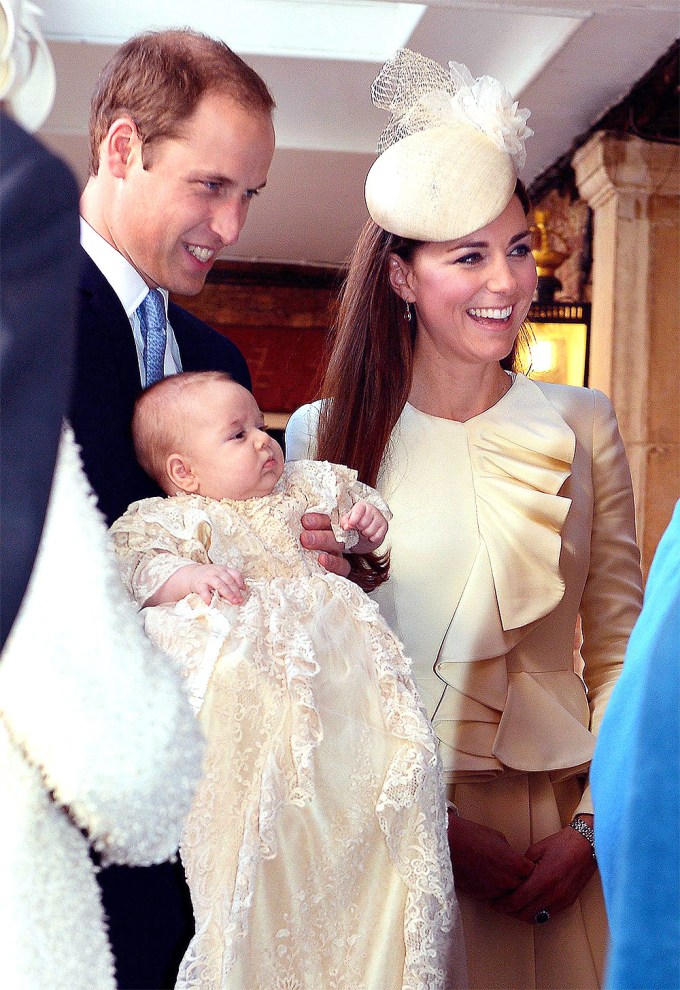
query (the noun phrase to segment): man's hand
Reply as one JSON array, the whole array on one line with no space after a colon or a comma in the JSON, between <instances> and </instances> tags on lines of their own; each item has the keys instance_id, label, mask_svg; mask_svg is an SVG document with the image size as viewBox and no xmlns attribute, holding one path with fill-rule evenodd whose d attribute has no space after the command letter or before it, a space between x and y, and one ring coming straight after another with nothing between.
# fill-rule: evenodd
<instances>
[{"instance_id":1,"label":"man's hand","mask_svg":"<svg viewBox=\"0 0 680 990\"><path fill-rule=\"evenodd\" d=\"M329 517L323 514L315 513L306 513L302 518L303 533L301 535L301 543L304 548L318 553L319 563L328 571L343 577L348 577L350 570L350 563L343 557L344 547L336 540L332 531Z\"/></svg>"},{"instance_id":2,"label":"man's hand","mask_svg":"<svg viewBox=\"0 0 680 990\"><path fill-rule=\"evenodd\" d=\"M352 549L352 553L365 554L376 550L382 543L387 533L388 525L386 518L375 506L364 500L360 500L353 506L351 510L340 518L339 523L344 531L355 530L361 535L358 542Z\"/></svg>"}]
</instances>

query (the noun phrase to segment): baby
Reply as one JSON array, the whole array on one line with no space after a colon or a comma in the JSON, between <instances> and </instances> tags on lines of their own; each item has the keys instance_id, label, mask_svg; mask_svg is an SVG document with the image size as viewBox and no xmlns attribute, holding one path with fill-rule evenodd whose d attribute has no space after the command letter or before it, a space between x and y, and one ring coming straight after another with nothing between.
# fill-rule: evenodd
<instances>
[{"instance_id":1,"label":"baby","mask_svg":"<svg viewBox=\"0 0 680 990\"><path fill-rule=\"evenodd\" d=\"M328 572L300 545L301 515L309 511L329 514L337 538L362 553L377 548L384 539L389 511L378 493L358 482L354 471L325 462L299 461L284 465L281 448L264 430L263 418L252 395L221 372L196 372L167 377L139 396L132 429L140 463L170 497L136 501L111 529L125 584L144 611L147 634L178 662L208 742L203 774L180 845L194 908L196 932L181 964L177 987L216 990L293 988L363 990L447 987L457 913L447 846L442 774L431 726L422 708L403 651L372 602L355 584Z\"/></svg>"}]
</instances>

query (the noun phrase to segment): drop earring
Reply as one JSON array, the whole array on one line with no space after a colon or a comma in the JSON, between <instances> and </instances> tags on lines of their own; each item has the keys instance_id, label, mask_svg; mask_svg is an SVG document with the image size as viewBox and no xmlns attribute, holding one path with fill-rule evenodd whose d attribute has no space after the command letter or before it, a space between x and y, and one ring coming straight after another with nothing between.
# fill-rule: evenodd
<instances>
[{"instance_id":1,"label":"drop earring","mask_svg":"<svg viewBox=\"0 0 680 990\"><path fill-rule=\"evenodd\" d=\"M404 319L409 323L411 323L413 318L412 314L411 305L407 300L405 306Z\"/></svg>"}]
</instances>

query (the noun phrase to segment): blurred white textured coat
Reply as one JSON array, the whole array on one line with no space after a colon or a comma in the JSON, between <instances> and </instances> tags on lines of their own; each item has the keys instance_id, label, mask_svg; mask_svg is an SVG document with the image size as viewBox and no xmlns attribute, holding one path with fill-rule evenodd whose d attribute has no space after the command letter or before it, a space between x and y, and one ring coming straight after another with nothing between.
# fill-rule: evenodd
<instances>
[{"instance_id":1,"label":"blurred white textured coat","mask_svg":"<svg viewBox=\"0 0 680 990\"><path fill-rule=\"evenodd\" d=\"M168 660L146 640L135 608L126 598L110 548L108 533L84 474L70 428L64 429L44 533L28 591L0 661L0 791L3 796L0 824L0 954L3 984L16 990L106 990L115 986L113 965L89 845L96 847L103 863L149 865L173 856L200 772L203 741L178 676Z\"/></svg>"}]
</instances>

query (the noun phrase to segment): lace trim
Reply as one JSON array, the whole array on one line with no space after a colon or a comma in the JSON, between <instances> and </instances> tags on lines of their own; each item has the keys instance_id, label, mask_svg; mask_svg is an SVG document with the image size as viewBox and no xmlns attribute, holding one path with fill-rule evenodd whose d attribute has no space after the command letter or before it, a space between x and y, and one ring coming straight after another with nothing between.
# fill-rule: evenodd
<instances>
[{"instance_id":1,"label":"lace trim","mask_svg":"<svg viewBox=\"0 0 680 990\"><path fill-rule=\"evenodd\" d=\"M294 806L302 811L316 801L319 769L334 751L320 747L327 733L334 740L333 714L316 699L330 660L325 646L331 621L334 646L333 662L341 692L344 674L357 678L358 694L379 713L377 728L353 716L354 696L343 696L355 746L358 732L373 733L385 755L378 764L368 740L353 751L351 787L338 798L340 811L332 835L324 836L319 861L309 856L309 878L304 877L279 931L255 943L263 961L252 962L262 979L248 969L247 986L326 988L357 990L366 984L365 959L353 946L365 935L359 918L365 854L381 857L405 900L403 921L405 961L399 987L442 990L447 984L450 943L457 910L447 848L442 772L431 727L418 701L408 663L373 602L351 583L327 573L299 544L301 513L312 510L330 513L334 521L359 498L368 498L387 512L380 496L356 482L356 473L323 462L290 463L271 497L238 503L187 497L138 503L117 527L121 555L185 551L242 568L250 593L241 607L216 599L209 608L192 595L176 605L144 610L147 632L174 657L185 675L192 702L208 732L204 773L181 844L198 927L182 965L177 987L211 990L238 984L244 959L253 961L244 941L263 920L255 910L259 878L280 864L281 823ZM310 959L314 956L340 967L320 980ZM336 793L324 782L318 807L325 809ZM385 950L400 963L400 941Z\"/></svg>"},{"instance_id":2,"label":"lace trim","mask_svg":"<svg viewBox=\"0 0 680 990\"><path fill-rule=\"evenodd\" d=\"M229 650L238 654L237 640L248 644L248 662L277 682L282 696L290 699L290 734L291 774L281 753L281 706L251 713L252 718L262 720L265 755L259 770L261 783L257 793L252 793L240 846L232 900L221 931L214 932L215 906L204 917L183 963L177 988L210 987L203 962L220 943L222 973L226 974L236 965L240 946L248 934L259 863L277 855L276 822L286 804L304 805L315 797L314 753L324 734L314 695L314 681L319 669L314 647L304 626L318 611L329 592L329 583L355 621L365 623L370 631L370 642L387 730L402 741L388 767L375 808L391 858L408 891L404 924L405 957L403 988L445 988L446 956L457 913L446 840L446 816L441 765L427 717L418 703L407 660L395 650L395 642L379 616L377 606L350 583L329 575L327 581L312 582L316 592L293 596L280 578L267 587L256 588L242 608ZM210 856L201 854L201 823L186 833L181 854L194 863L191 878L211 869ZM262 629L263 607L270 619L266 633Z\"/></svg>"}]
</instances>

